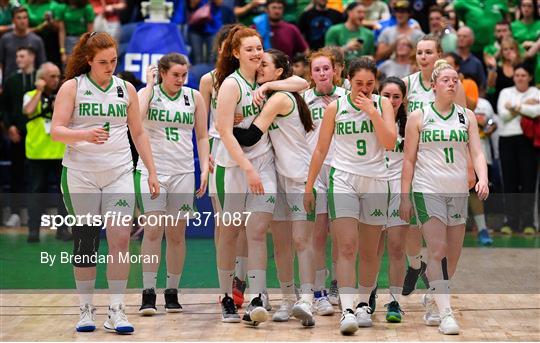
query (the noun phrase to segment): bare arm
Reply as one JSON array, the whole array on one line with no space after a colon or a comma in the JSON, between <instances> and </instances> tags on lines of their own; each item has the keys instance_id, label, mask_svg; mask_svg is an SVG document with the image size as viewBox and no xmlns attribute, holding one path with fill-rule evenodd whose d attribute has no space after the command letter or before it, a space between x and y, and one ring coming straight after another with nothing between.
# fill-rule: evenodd
<instances>
[{"instance_id":1,"label":"bare arm","mask_svg":"<svg viewBox=\"0 0 540 343\"><path fill-rule=\"evenodd\" d=\"M472 164L474 165L474 170L479 180L476 186L476 190L480 199L485 200L489 194L487 164L483 151L480 140L477 121L473 112L469 110L466 110L467 116L469 120L468 134L469 136L469 142L468 146L469 150L469 154L472 160Z\"/></svg>"},{"instance_id":2,"label":"bare arm","mask_svg":"<svg viewBox=\"0 0 540 343\"><path fill-rule=\"evenodd\" d=\"M309 88L309 84L306 80L294 75L286 79L267 82L261 85L256 91L253 98L255 103L261 106L262 105L268 91L279 91L300 92Z\"/></svg>"},{"instance_id":3,"label":"bare arm","mask_svg":"<svg viewBox=\"0 0 540 343\"><path fill-rule=\"evenodd\" d=\"M45 86L45 81L41 79L37 81L36 82L36 87L37 85L36 91L33 97L27 103L23 105L23 113L27 116L31 116L35 111L40 101L43 90Z\"/></svg>"},{"instance_id":4,"label":"bare arm","mask_svg":"<svg viewBox=\"0 0 540 343\"><path fill-rule=\"evenodd\" d=\"M422 113L420 110L416 110L409 115L406 126L405 133L404 155L401 179L401 199L405 197L408 199L411 188L417 156L418 145L419 143L420 123L422 118Z\"/></svg>"},{"instance_id":5,"label":"bare arm","mask_svg":"<svg viewBox=\"0 0 540 343\"><path fill-rule=\"evenodd\" d=\"M233 129L233 124L235 109L237 102L240 98L239 88L235 81L231 79L226 79L220 87L218 94L216 115L217 117L216 127L220 135L222 141L230 155L234 159L241 169L246 172L254 169L252 164L246 157L239 144L234 137L232 129Z\"/></svg>"},{"instance_id":6,"label":"bare arm","mask_svg":"<svg viewBox=\"0 0 540 343\"><path fill-rule=\"evenodd\" d=\"M126 84L128 91L130 102L127 109L127 122L133 142L150 175L156 175L156 169L154 163L150 143L147 134L143 128L141 114L140 116L138 97L135 88L130 83L126 82Z\"/></svg>"},{"instance_id":7,"label":"bare arm","mask_svg":"<svg viewBox=\"0 0 540 343\"><path fill-rule=\"evenodd\" d=\"M200 80L199 91L203 99L203 101L207 110L210 109L211 103L210 104L211 99L212 87L213 87L212 82L212 77L210 73L206 73Z\"/></svg>"},{"instance_id":8,"label":"bare arm","mask_svg":"<svg viewBox=\"0 0 540 343\"><path fill-rule=\"evenodd\" d=\"M141 117L144 120L149 107L149 104L152 98L154 92L153 90L155 82L155 78L157 74L157 68L150 64L147 68L146 75L147 83L146 87L140 90L138 94L138 98L139 106Z\"/></svg>"},{"instance_id":9,"label":"bare arm","mask_svg":"<svg viewBox=\"0 0 540 343\"><path fill-rule=\"evenodd\" d=\"M201 175L201 182L199 190L197 192L197 196L202 196L205 192L208 178L209 168L209 155L210 151L207 126L208 113L202 94L195 90L193 91L196 107L194 128L197 142L197 146Z\"/></svg>"},{"instance_id":10,"label":"bare arm","mask_svg":"<svg viewBox=\"0 0 540 343\"><path fill-rule=\"evenodd\" d=\"M378 61L384 60L389 58L392 53L394 49L394 44L389 44L382 42L380 42L377 48L375 55L375 60Z\"/></svg>"},{"instance_id":11,"label":"bare arm","mask_svg":"<svg viewBox=\"0 0 540 343\"><path fill-rule=\"evenodd\" d=\"M102 144L109 138L109 133L102 128L97 128L89 130L82 130L72 129L68 127L74 110L75 97L77 85L75 79L71 79L64 83L61 87L57 95L55 102L54 111L51 124L51 137L54 141L58 141L67 144L73 144L78 142L85 141L96 144Z\"/></svg>"},{"instance_id":12,"label":"bare arm","mask_svg":"<svg viewBox=\"0 0 540 343\"><path fill-rule=\"evenodd\" d=\"M314 184L326 157L333 137L335 123L335 119L337 111L337 101L332 101L327 107L324 112L323 119L321 123L318 141L312 156L309 168L308 176L305 188L305 193L310 193L314 186Z\"/></svg>"},{"instance_id":13,"label":"bare arm","mask_svg":"<svg viewBox=\"0 0 540 343\"><path fill-rule=\"evenodd\" d=\"M289 113L293 110L295 105L291 98L287 95L283 93L276 93L271 96L268 102L266 103L261 112L254 121L254 124L263 132L267 132L269 127L277 116L281 115L285 115Z\"/></svg>"},{"instance_id":14,"label":"bare arm","mask_svg":"<svg viewBox=\"0 0 540 343\"><path fill-rule=\"evenodd\" d=\"M372 99L367 97L362 93L360 92L356 98L353 101L358 108L364 112L367 113L370 119L373 124L378 141L387 149L394 149L397 137L397 133L393 108L390 102L387 98L381 97L381 107L382 117L374 106Z\"/></svg>"}]
</instances>

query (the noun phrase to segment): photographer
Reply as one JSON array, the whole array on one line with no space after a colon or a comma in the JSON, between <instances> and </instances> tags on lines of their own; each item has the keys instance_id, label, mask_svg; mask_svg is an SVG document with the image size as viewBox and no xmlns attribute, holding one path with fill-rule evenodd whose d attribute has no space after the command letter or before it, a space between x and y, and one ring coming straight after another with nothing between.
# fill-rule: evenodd
<instances>
[{"instance_id":1,"label":"photographer","mask_svg":"<svg viewBox=\"0 0 540 343\"><path fill-rule=\"evenodd\" d=\"M26 141L26 155L29 167L30 179L30 193L47 193L49 177L51 173L57 181L53 184L59 184L62 168L61 163L65 148L64 144L52 141L50 134L50 128L55 99L60 83L60 71L57 66L48 61L41 65L36 74L36 89L25 93L23 101L23 113L28 117ZM29 207L29 231L28 242L39 242L39 230L41 222L40 218L46 198L42 195L35 195L28 201ZM58 209L59 215L67 215L65 208L61 201L60 192L56 189L54 197L54 204ZM56 239L70 240L71 236L66 227L57 228Z\"/></svg>"}]
</instances>

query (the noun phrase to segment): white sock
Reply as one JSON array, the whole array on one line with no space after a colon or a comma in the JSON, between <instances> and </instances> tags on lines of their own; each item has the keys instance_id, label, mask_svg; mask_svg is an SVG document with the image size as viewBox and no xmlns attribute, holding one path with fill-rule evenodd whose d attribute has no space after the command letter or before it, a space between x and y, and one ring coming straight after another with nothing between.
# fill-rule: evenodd
<instances>
[{"instance_id":1,"label":"white sock","mask_svg":"<svg viewBox=\"0 0 540 343\"><path fill-rule=\"evenodd\" d=\"M110 306L113 307L116 305L123 303L124 295L126 290L127 284L127 280L108 280L109 289L110 295Z\"/></svg>"},{"instance_id":2,"label":"white sock","mask_svg":"<svg viewBox=\"0 0 540 343\"><path fill-rule=\"evenodd\" d=\"M487 229L486 223L485 216L484 214L477 214L479 215L474 215L474 220L476 224L479 231L486 229Z\"/></svg>"},{"instance_id":3,"label":"white sock","mask_svg":"<svg viewBox=\"0 0 540 343\"><path fill-rule=\"evenodd\" d=\"M327 269L325 267L324 269L318 270L316 271L314 287L314 291L322 291L324 288L325 290L325 284L328 273Z\"/></svg>"},{"instance_id":4,"label":"white sock","mask_svg":"<svg viewBox=\"0 0 540 343\"><path fill-rule=\"evenodd\" d=\"M396 300L399 304L401 300L402 290L403 292L403 287L399 286L394 286L390 285L389 288L390 298L390 302Z\"/></svg>"},{"instance_id":5,"label":"white sock","mask_svg":"<svg viewBox=\"0 0 540 343\"><path fill-rule=\"evenodd\" d=\"M367 304L369 304L369 298L372 291L375 287L375 285L368 287L366 287L359 285L358 290L358 304L363 302Z\"/></svg>"},{"instance_id":6,"label":"white sock","mask_svg":"<svg viewBox=\"0 0 540 343\"><path fill-rule=\"evenodd\" d=\"M450 298L450 293L449 280L435 280L429 282L431 288L430 290L433 295L433 297L441 314L449 310L451 311Z\"/></svg>"},{"instance_id":7,"label":"white sock","mask_svg":"<svg viewBox=\"0 0 540 343\"><path fill-rule=\"evenodd\" d=\"M157 273L155 272L143 272L143 288L146 289L152 289L150 288L156 289L157 277Z\"/></svg>"},{"instance_id":8,"label":"white sock","mask_svg":"<svg viewBox=\"0 0 540 343\"><path fill-rule=\"evenodd\" d=\"M350 309L354 311L356 307L355 301L356 299L358 290L356 288L350 287L340 287L339 290L339 295L341 303L341 306L343 310Z\"/></svg>"},{"instance_id":9,"label":"white sock","mask_svg":"<svg viewBox=\"0 0 540 343\"><path fill-rule=\"evenodd\" d=\"M179 282L181 277L181 273L179 274L177 274L167 273L167 277L166 288L169 289L177 289L179 286Z\"/></svg>"},{"instance_id":10,"label":"white sock","mask_svg":"<svg viewBox=\"0 0 540 343\"><path fill-rule=\"evenodd\" d=\"M83 305L88 304L92 305L93 303L93 297L95 286L95 279L91 280L83 281L75 280L76 284L76 288L79 296L80 307L85 306Z\"/></svg>"},{"instance_id":11,"label":"white sock","mask_svg":"<svg viewBox=\"0 0 540 343\"><path fill-rule=\"evenodd\" d=\"M258 297L260 293L263 293L266 287L266 270L248 270L247 274L249 279L249 292L251 295L251 299Z\"/></svg>"},{"instance_id":12,"label":"white sock","mask_svg":"<svg viewBox=\"0 0 540 343\"><path fill-rule=\"evenodd\" d=\"M337 266L336 262L332 262L332 267L331 276L332 280L337 280L336 274L337 270Z\"/></svg>"},{"instance_id":13,"label":"white sock","mask_svg":"<svg viewBox=\"0 0 540 343\"><path fill-rule=\"evenodd\" d=\"M235 272L235 276L241 280L241 281L245 281L247 272L247 269L248 257L242 256L237 256L236 259Z\"/></svg>"},{"instance_id":14,"label":"white sock","mask_svg":"<svg viewBox=\"0 0 540 343\"><path fill-rule=\"evenodd\" d=\"M313 292L314 285L310 283L304 283L306 284L301 284L300 289L300 298L302 301L306 301L312 304L314 295Z\"/></svg>"},{"instance_id":15,"label":"white sock","mask_svg":"<svg viewBox=\"0 0 540 343\"><path fill-rule=\"evenodd\" d=\"M234 274L234 270L222 270L218 268L218 277L220 289L222 294L228 294L226 295L232 296L232 285Z\"/></svg>"},{"instance_id":16,"label":"white sock","mask_svg":"<svg viewBox=\"0 0 540 343\"><path fill-rule=\"evenodd\" d=\"M280 280L280 284L281 292L283 296L283 298L294 298L295 301L296 299L295 290L295 286L293 281L291 280L292 281L281 282Z\"/></svg>"},{"instance_id":17,"label":"white sock","mask_svg":"<svg viewBox=\"0 0 540 343\"><path fill-rule=\"evenodd\" d=\"M407 255L407 257L409 264L410 267L417 270L421 268L422 255L420 254L412 256Z\"/></svg>"}]
</instances>

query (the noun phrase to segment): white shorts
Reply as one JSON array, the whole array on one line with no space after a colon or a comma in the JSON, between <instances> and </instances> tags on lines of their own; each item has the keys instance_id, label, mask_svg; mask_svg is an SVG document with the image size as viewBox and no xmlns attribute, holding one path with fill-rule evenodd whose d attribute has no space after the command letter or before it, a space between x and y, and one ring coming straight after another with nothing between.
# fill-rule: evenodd
<instances>
[{"instance_id":1,"label":"white shorts","mask_svg":"<svg viewBox=\"0 0 540 343\"><path fill-rule=\"evenodd\" d=\"M214 173L209 173L208 187L208 191L209 197L213 197L217 194L216 187L215 170L214 168ZM220 143L220 139L215 137L210 137L209 141L210 147L210 154L214 160L215 162L218 147ZM213 167L216 168L217 166Z\"/></svg>"},{"instance_id":2,"label":"white shorts","mask_svg":"<svg viewBox=\"0 0 540 343\"><path fill-rule=\"evenodd\" d=\"M275 170L273 152L269 152L250 161L261 178L265 193L264 195L255 195L250 192L247 178L243 170L239 167L224 167L217 165L215 173L216 179L217 200L219 211L231 215L235 213L252 212L258 212L273 213L276 200L277 187Z\"/></svg>"},{"instance_id":3,"label":"white shorts","mask_svg":"<svg viewBox=\"0 0 540 343\"><path fill-rule=\"evenodd\" d=\"M386 228L390 228L400 226L409 226L409 222L403 221L400 217L399 208L400 204L401 192L401 179L396 179L394 180L389 180L390 198L388 210L388 217L387 221Z\"/></svg>"},{"instance_id":4,"label":"white shorts","mask_svg":"<svg viewBox=\"0 0 540 343\"><path fill-rule=\"evenodd\" d=\"M315 183L316 197L316 214L324 214L328 213L328 205L327 201L328 197L327 192L328 194L329 175L331 166L327 164L323 164L320 171Z\"/></svg>"},{"instance_id":5,"label":"white shorts","mask_svg":"<svg viewBox=\"0 0 540 343\"><path fill-rule=\"evenodd\" d=\"M415 192L413 194L413 201L416 214L420 225L425 224L430 218L435 217L442 221L446 226L452 226L465 224L467 218L468 200L468 195L457 194L453 196Z\"/></svg>"},{"instance_id":6,"label":"white shorts","mask_svg":"<svg viewBox=\"0 0 540 343\"><path fill-rule=\"evenodd\" d=\"M194 194L195 186L195 178L194 173L189 173L174 175L162 175L158 174L158 180L160 187L160 195L155 199L151 199L151 196L148 184L148 175L146 171L135 170L135 186L137 203L142 214L153 212L162 212L183 218L187 216L191 216L196 210Z\"/></svg>"},{"instance_id":7,"label":"white shorts","mask_svg":"<svg viewBox=\"0 0 540 343\"><path fill-rule=\"evenodd\" d=\"M63 167L61 182L61 188L67 212L72 215L104 215L108 212L116 212L115 214L119 216L127 215L133 217L135 208L134 178L133 173L133 166L130 160L130 163L118 168L99 172L82 171L69 168Z\"/></svg>"},{"instance_id":8,"label":"white shorts","mask_svg":"<svg viewBox=\"0 0 540 343\"><path fill-rule=\"evenodd\" d=\"M346 217L357 219L359 222L371 225L386 225L387 221L388 200L389 192L388 181L375 179L362 176L331 168L329 179L328 204L330 220Z\"/></svg>"},{"instance_id":9,"label":"white shorts","mask_svg":"<svg viewBox=\"0 0 540 343\"><path fill-rule=\"evenodd\" d=\"M305 188L305 183L293 180L277 173L277 190L276 203L273 216L273 221L298 221L305 220L314 221L315 217L314 213L309 214L304 210L303 199Z\"/></svg>"}]
</instances>

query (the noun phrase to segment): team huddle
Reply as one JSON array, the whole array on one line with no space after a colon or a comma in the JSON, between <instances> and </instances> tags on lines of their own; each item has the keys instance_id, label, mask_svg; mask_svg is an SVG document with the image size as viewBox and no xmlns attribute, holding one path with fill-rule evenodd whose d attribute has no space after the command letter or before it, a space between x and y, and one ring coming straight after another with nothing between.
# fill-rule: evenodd
<instances>
[{"instance_id":1,"label":"team huddle","mask_svg":"<svg viewBox=\"0 0 540 343\"><path fill-rule=\"evenodd\" d=\"M215 212L222 215L234 213L250 214L240 223L222 220L214 230L222 321L257 326L269 319L270 305L266 289L267 255L266 236L271 232L282 301L270 318L279 323L296 317L303 326L316 326L316 316L334 315L334 306L342 308L338 328L343 335L353 334L361 327L371 327L382 255L386 243L389 259L389 299L386 316L387 322L402 322L401 296L411 294L420 275L429 286L423 300L426 325L437 326L442 334L460 333L450 305L450 282L456 270L464 237L469 189L473 187L481 200L488 197L487 171L474 114L465 107L464 93L456 70L440 58L441 48L437 39L428 35L418 42L416 56L420 71L403 79L388 77L376 88L377 66L369 56L349 61L345 80L341 80L344 64L338 48L322 48L309 56L310 83L294 75L287 55L276 49L264 50L258 32L240 25L224 26L216 36L218 57L215 69L201 78L199 91L184 86L189 68L187 60L178 53L167 54L147 70L147 85L137 93L132 85L113 75L117 59L115 42L107 33L86 33L76 47L67 67L66 80L59 92L52 123L51 136L67 145L61 187L69 214L103 214L112 210L131 214L136 206L143 215L175 214L179 212L189 217L194 211L195 172L192 137L194 131L201 173L195 196L201 197L208 189ZM165 234L167 277L164 294L166 312L182 312L177 292L185 260L185 219L169 226L145 226L141 254L161 256L161 242ZM126 315L123 300L130 266L115 259L107 265L107 276L111 297L105 329L119 333L135 332ZM96 265L91 263L73 263L81 314L75 330L82 332L96 330L93 300ZM156 287L159 262L143 263L143 294L139 313L145 316L156 314ZM73 228L74 254L78 257L97 253L101 228L84 225ZM106 223L109 254L114 257L129 250L129 229ZM327 290L326 246L329 235L332 245L331 287ZM128 131L141 158L133 171ZM294 286L294 256L298 259L299 287ZM428 257L423 261L420 253L424 240ZM237 311L246 304L242 317ZM244 305L244 292L250 296Z\"/></svg>"}]
</instances>

